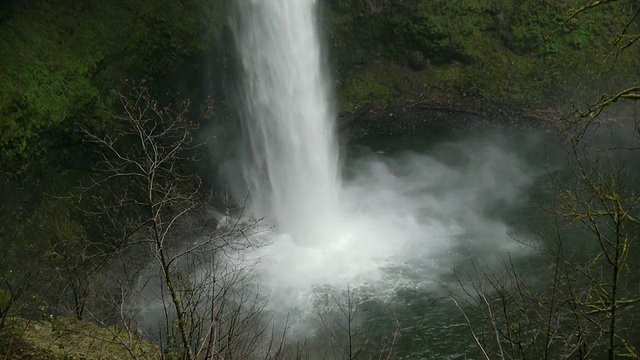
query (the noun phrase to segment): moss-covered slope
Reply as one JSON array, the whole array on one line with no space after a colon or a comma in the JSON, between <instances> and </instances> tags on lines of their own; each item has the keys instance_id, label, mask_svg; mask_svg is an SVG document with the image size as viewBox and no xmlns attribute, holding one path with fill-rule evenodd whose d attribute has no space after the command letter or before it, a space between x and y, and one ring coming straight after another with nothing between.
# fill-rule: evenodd
<instances>
[{"instance_id":1,"label":"moss-covered slope","mask_svg":"<svg viewBox=\"0 0 640 360\"><path fill-rule=\"evenodd\" d=\"M484 0L454 0L448 1L426 0L391 1L379 0L334 0L325 11L328 26L331 30L330 42L339 78L339 106L342 111L353 111L368 102L375 105L408 104L422 101L463 102L470 106L497 106L528 107L556 105L570 100L568 95L579 85L595 85L614 86L640 78L640 47L631 48L613 61L612 43L625 28L638 5L630 1L614 1L574 16L572 11L584 5L584 1ZM626 35L638 32L638 21L631 23Z\"/></svg>"},{"instance_id":2,"label":"moss-covered slope","mask_svg":"<svg viewBox=\"0 0 640 360\"><path fill-rule=\"evenodd\" d=\"M113 327L102 327L98 325L69 318L61 318L42 321L30 321L20 318L15 318L10 321L7 328L0 331L0 359L35 359L58 360L76 359L95 360L145 359L150 360L162 358L160 348L154 345L149 344L130 332Z\"/></svg>"},{"instance_id":3,"label":"moss-covered slope","mask_svg":"<svg viewBox=\"0 0 640 360\"><path fill-rule=\"evenodd\" d=\"M199 0L171 1L137 1L117 2L105 0L88 1L72 0L34 1L7 3L0 10L0 170L9 173L20 171L26 159L39 157L52 146L72 140L79 126L107 127L109 122L113 89L118 89L121 80L126 78L135 80L155 78L157 92L176 91L188 88L190 81L204 71L203 53L216 51L225 17L224 3Z\"/></svg>"}]
</instances>

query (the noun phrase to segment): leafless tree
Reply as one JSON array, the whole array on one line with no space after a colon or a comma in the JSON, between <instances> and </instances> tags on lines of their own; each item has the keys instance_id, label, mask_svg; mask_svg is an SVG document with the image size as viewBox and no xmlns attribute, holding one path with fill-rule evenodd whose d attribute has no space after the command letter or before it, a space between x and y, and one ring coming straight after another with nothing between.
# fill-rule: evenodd
<instances>
[{"instance_id":1,"label":"leafless tree","mask_svg":"<svg viewBox=\"0 0 640 360\"><path fill-rule=\"evenodd\" d=\"M369 299L360 295L348 285L346 291L339 293L327 294L324 299L316 304L316 312L321 336L324 340L322 346L325 353L319 353L313 354L319 358L348 359L391 359L395 355L397 343L400 337L400 326L398 321L394 316L395 322L391 328L377 320L367 317L363 312L361 305Z\"/></svg>"},{"instance_id":2,"label":"leafless tree","mask_svg":"<svg viewBox=\"0 0 640 360\"><path fill-rule=\"evenodd\" d=\"M562 178L562 182L557 185L558 205L548 209L555 235L547 234L537 260L537 272L533 275L530 268L516 266L510 259L500 272L491 272L477 268L471 282L462 282L466 297L482 315L481 321L467 323L479 349L485 358L509 358L532 359L565 358L586 359L594 356L614 359L619 357L638 358L638 343L634 328L638 318L632 307L640 301L634 286L634 271L637 267L637 254L632 254L640 229L640 224L637 220L640 198L625 182L629 178L621 168L601 168L592 160L582 157L576 160L575 172Z\"/></svg>"},{"instance_id":3,"label":"leafless tree","mask_svg":"<svg viewBox=\"0 0 640 360\"><path fill-rule=\"evenodd\" d=\"M10 317L15 315L30 316L34 316L32 310L40 306L42 298L30 296L39 290L40 294L44 294L48 292L48 287L40 281L41 273L45 267L45 261L43 256L37 254L31 259L24 260L22 257L24 253L17 254L21 249L15 247L11 247L0 256L0 332L4 329L7 324Z\"/></svg>"},{"instance_id":4,"label":"leafless tree","mask_svg":"<svg viewBox=\"0 0 640 360\"><path fill-rule=\"evenodd\" d=\"M558 121L558 128L566 140L568 170L557 172L549 171L549 183L555 194L553 203L544 207L552 232L539 232L542 242L535 274L509 260L499 272L476 269L471 281L460 281L466 291L466 297L454 299L455 304L465 315L470 332L482 357L486 359L500 358L537 359L640 358L637 330L639 315L634 309L640 301L637 291L637 272L639 255L635 249L640 232L640 195L637 191L639 143L638 117L634 110L640 97L640 88L636 83L610 94L603 94L599 99L585 106L574 106L569 115ZM612 4L621 5L627 20L604 56L602 75L614 67L620 56L637 53L640 37L638 22L640 11L637 3L612 0L588 2L571 12L568 21L578 21L583 13ZM472 319L465 301L469 302L482 319Z\"/></svg>"},{"instance_id":5,"label":"leafless tree","mask_svg":"<svg viewBox=\"0 0 640 360\"><path fill-rule=\"evenodd\" d=\"M103 301L113 303L114 313L119 314L122 324L132 332L140 332L165 344L168 350L186 359L246 358L260 351L261 344L274 340L262 312L266 301L251 276L251 261L242 259L243 250L260 245L251 241L251 233L256 231L256 220L246 220L242 213L243 205L232 211L233 216L215 216L210 213L211 191L206 190L200 178L188 172L188 164L198 160L199 143L192 137L197 125L188 119L189 102L164 107L160 106L144 87L132 87L119 97L124 111L118 118L117 128L107 134L97 134L86 130L88 141L99 146L101 160L92 182L83 187L83 194L94 197L93 204L100 204L93 213L107 223L112 230L108 235L104 269L100 284L112 291L103 291ZM150 306L155 306L159 315L153 325L143 316ZM273 355L281 345L272 347L267 352Z\"/></svg>"}]
</instances>

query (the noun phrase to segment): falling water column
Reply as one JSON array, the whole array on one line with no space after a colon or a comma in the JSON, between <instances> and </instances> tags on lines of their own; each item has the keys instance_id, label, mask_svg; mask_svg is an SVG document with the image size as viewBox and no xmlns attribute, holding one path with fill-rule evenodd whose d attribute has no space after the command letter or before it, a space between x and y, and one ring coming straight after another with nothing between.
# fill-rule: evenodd
<instances>
[{"instance_id":1,"label":"falling water column","mask_svg":"<svg viewBox=\"0 0 640 360\"><path fill-rule=\"evenodd\" d=\"M250 189L251 208L257 216L266 216L267 220L276 224L279 231L289 233L300 245L313 246L335 241L340 228L338 154L334 128L335 115L330 100L330 81L322 62L320 38L317 25L315 0L238 0L240 24L236 39L243 66L243 127L250 143L250 151L244 163L243 172Z\"/></svg>"}]
</instances>

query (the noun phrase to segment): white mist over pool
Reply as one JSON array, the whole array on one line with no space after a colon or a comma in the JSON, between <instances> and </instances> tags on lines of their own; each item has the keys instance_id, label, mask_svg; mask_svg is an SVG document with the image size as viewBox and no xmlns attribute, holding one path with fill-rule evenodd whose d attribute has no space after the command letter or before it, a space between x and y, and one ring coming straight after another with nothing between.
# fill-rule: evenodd
<instances>
[{"instance_id":1,"label":"white mist over pool","mask_svg":"<svg viewBox=\"0 0 640 360\"><path fill-rule=\"evenodd\" d=\"M464 166L452 167L433 157L411 154L393 158L373 154L350 165L350 177L343 179L334 125L335 119L331 97L331 78L323 65L321 39L318 31L314 0L238 0L239 19L236 40L243 67L243 97L241 101L244 132L250 148L242 162L242 171L249 194L249 208L253 216L265 218L264 223L274 225L274 230L261 233L271 243L246 256L261 259L255 268L258 282L269 291L271 303L300 308L313 304L314 293L323 289L362 285L376 292L387 292L403 286L421 286L434 281L436 275L450 271L458 247L465 246L465 240L476 250L494 254L510 243L507 226L486 214L486 204L512 203L518 200L520 190L530 181L517 156L507 153L489 140L469 145L451 145L451 150L464 158Z\"/></svg>"}]
</instances>

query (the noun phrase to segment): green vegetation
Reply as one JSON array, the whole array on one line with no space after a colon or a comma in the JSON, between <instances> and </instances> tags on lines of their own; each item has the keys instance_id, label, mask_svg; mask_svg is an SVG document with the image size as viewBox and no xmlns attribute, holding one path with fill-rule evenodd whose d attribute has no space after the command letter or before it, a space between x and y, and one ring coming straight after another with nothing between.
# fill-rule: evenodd
<instances>
[{"instance_id":1,"label":"green vegetation","mask_svg":"<svg viewBox=\"0 0 640 360\"><path fill-rule=\"evenodd\" d=\"M348 113L366 103L381 106L420 101L466 101L471 106L478 104L506 107L538 107L551 105L556 99L600 70L610 40L624 25L624 14L633 6L626 1L614 1L569 21L570 11L580 5L581 1L463 0L448 1L422 0L392 2L381 0L340 0L329 3L324 11L331 49L339 82L339 110ZM135 1L122 4L101 0L91 1L49 1L11 2L0 8L0 121L0 169L6 177L22 173L34 159L46 157L53 163L65 162L58 150L78 145L78 127L108 130L113 111L113 92L118 90L122 79L150 79L157 96L181 92L183 97L198 98L213 94L224 96L223 81L226 76L230 44L225 37L227 1ZM601 78L608 84L615 84L638 72L637 56L628 55L615 60L619 71ZM205 74L210 81L201 81Z\"/></svg>"},{"instance_id":2,"label":"green vegetation","mask_svg":"<svg viewBox=\"0 0 640 360\"><path fill-rule=\"evenodd\" d=\"M342 83L339 87L339 110L350 112L363 103L384 106L391 103L401 105L411 101L461 102L468 106L493 106L510 108L551 106L564 97L568 101L569 94L579 85L589 82L589 86L594 86L593 77L601 71L613 39L624 27L633 7L631 3L624 1L610 2L578 17L570 17L572 9L582 6L582 2L491 0L479 1L459 0L451 1L419 0L397 3L379 0L343 1L336 1L326 12L328 25L332 30L330 41ZM638 76L640 53L631 51L616 59L616 72L601 77L597 83L604 86L616 84Z\"/></svg>"},{"instance_id":3,"label":"green vegetation","mask_svg":"<svg viewBox=\"0 0 640 360\"><path fill-rule=\"evenodd\" d=\"M154 78L158 86L170 91L178 91L186 85L167 81L170 76L181 76L187 81L197 73L194 58L216 46L215 41L219 39L224 17L224 3L212 4L206 1L194 0L179 2L168 1L152 2L138 1L122 4L101 0L88 3L81 1L31 1L3 9L0 18L0 89L0 170L9 175L22 171L26 165L25 160L42 156L50 147L63 145L76 140L79 126L101 129L109 126L113 90L119 88L120 81L125 78L135 79Z\"/></svg>"},{"instance_id":4,"label":"green vegetation","mask_svg":"<svg viewBox=\"0 0 640 360\"><path fill-rule=\"evenodd\" d=\"M53 360L72 359L106 359L126 359L130 358L145 359L161 359L161 352L159 347L148 343L133 335L129 332L115 327L103 327L93 324L69 318L53 318L46 320L31 321L21 318L14 318L0 334L0 359L3 355L8 359L49 359Z\"/></svg>"}]
</instances>

